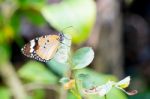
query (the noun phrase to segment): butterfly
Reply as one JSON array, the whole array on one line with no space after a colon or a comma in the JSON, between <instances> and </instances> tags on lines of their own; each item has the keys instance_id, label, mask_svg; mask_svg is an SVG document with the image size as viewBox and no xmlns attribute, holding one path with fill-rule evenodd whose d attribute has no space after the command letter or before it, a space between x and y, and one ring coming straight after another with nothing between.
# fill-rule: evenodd
<instances>
[{"instance_id":1,"label":"butterfly","mask_svg":"<svg viewBox=\"0 0 150 99\"><path fill-rule=\"evenodd\" d=\"M53 58L58 49L60 44L61 44L64 39L64 35L63 33L59 33L57 34L52 34L39 37L37 37L26 44L24 46L21 50L24 55L30 58L32 58L42 62L47 62Z\"/></svg>"}]
</instances>

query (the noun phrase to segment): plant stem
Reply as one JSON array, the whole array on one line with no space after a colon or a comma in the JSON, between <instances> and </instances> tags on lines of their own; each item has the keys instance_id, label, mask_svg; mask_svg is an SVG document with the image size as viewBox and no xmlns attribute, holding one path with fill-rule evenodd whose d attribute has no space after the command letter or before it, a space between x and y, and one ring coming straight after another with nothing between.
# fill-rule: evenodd
<instances>
[{"instance_id":1,"label":"plant stem","mask_svg":"<svg viewBox=\"0 0 150 99\"><path fill-rule=\"evenodd\" d=\"M82 99L81 95L80 94L78 86L77 81L74 76L75 82L75 86L78 97L76 98L81 99Z\"/></svg>"},{"instance_id":2,"label":"plant stem","mask_svg":"<svg viewBox=\"0 0 150 99\"><path fill-rule=\"evenodd\" d=\"M76 99L82 99L81 95L80 94L78 86L76 77L75 76L75 70L72 70L73 66L74 68L71 58L71 53L69 53L69 57L68 62L70 70L69 68L70 76L70 78L75 79L75 90L74 88L75 92L76 95L74 95L78 98Z\"/></svg>"},{"instance_id":3,"label":"plant stem","mask_svg":"<svg viewBox=\"0 0 150 99\"><path fill-rule=\"evenodd\" d=\"M107 98L106 94L105 97L104 95L105 99L107 99Z\"/></svg>"},{"instance_id":4,"label":"plant stem","mask_svg":"<svg viewBox=\"0 0 150 99\"><path fill-rule=\"evenodd\" d=\"M28 96L27 93L22 84L16 73L16 72L11 63L7 62L8 63L6 63L1 64L0 62L0 73L3 78L3 79L6 84L10 89L15 99L27 99Z\"/></svg>"}]
</instances>

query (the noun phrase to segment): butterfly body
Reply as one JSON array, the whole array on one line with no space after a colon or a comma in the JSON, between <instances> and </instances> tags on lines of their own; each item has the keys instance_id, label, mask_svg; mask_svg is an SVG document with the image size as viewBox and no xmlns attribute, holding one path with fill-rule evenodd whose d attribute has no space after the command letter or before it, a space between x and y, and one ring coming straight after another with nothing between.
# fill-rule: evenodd
<instances>
[{"instance_id":1,"label":"butterfly body","mask_svg":"<svg viewBox=\"0 0 150 99\"><path fill-rule=\"evenodd\" d=\"M54 35L47 35L39 37L36 38L30 41L29 43L25 44L25 45L21 50L24 55L28 57L33 58L42 62L46 62L53 58L53 57L57 51L57 50L59 46L63 40L63 36L62 35L58 35L52 34Z\"/></svg>"}]
</instances>

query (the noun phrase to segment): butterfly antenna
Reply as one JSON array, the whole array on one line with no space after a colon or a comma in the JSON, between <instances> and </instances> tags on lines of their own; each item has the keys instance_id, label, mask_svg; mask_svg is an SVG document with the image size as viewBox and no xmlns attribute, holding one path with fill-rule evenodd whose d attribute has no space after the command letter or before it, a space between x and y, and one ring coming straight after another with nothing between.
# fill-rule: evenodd
<instances>
[{"instance_id":1,"label":"butterfly antenna","mask_svg":"<svg viewBox=\"0 0 150 99\"><path fill-rule=\"evenodd\" d=\"M61 30L62 34L64 30L69 28L73 28L73 26L70 26L63 28L63 30Z\"/></svg>"},{"instance_id":2,"label":"butterfly antenna","mask_svg":"<svg viewBox=\"0 0 150 99\"><path fill-rule=\"evenodd\" d=\"M80 32L78 31L72 26L67 26L69 27L65 27L61 32L61 33L63 36L65 38L69 40L72 40L70 39L65 36L63 31L69 28L73 28L75 31Z\"/></svg>"},{"instance_id":3,"label":"butterfly antenna","mask_svg":"<svg viewBox=\"0 0 150 99\"><path fill-rule=\"evenodd\" d=\"M76 32L80 32L72 26L69 26L65 28L61 31L62 34L64 30L68 28L73 28Z\"/></svg>"},{"instance_id":4,"label":"butterfly antenna","mask_svg":"<svg viewBox=\"0 0 150 99\"><path fill-rule=\"evenodd\" d=\"M72 39L68 38L65 36L63 31L69 28L73 28L73 26L69 26L64 28L62 28L64 29L60 31L60 32L64 38L69 39L67 40L71 40Z\"/></svg>"}]
</instances>

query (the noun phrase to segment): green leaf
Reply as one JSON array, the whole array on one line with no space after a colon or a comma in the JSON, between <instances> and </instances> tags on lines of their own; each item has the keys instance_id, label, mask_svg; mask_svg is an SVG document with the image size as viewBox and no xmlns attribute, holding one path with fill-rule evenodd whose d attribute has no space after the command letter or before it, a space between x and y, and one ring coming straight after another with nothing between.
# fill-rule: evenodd
<instances>
[{"instance_id":1,"label":"green leaf","mask_svg":"<svg viewBox=\"0 0 150 99\"><path fill-rule=\"evenodd\" d=\"M78 77L80 79L84 79L88 78L89 75L85 74L79 74Z\"/></svg>"},{"instance_id":2,"label":"green leaf","mask_svg":"<svg viewBox=\"0 0 150 99\"><path fill-rule=\"evenodd\" d=\"M27 81L31 82L42 83L54 84L57 83L58 79L55 75L45 68L43 64L35 61L31 61L27 63L18 71L20 77Z\"/></svg>"},{"instance_id":3,"label":"green leaf","mask_svg":"<svg viewBox=\"0 0 150 99\"><path fill-rule=\"evenodd\" d=\"M21 18L22 13L25 13L23 12L22 12L18 10L13 14L12 18L11 16L10 24L13 29L14 35L14 39L15 41L18 45L19 46L21 47L24 43L24 39L23 41L22 36L20 32L21 26L21 20L22 16Z\"/></svg>"},{"instance_id":4,"label":"green leaf","mask_svg":"<svg viewBox=\"0 0 150 99\"><path fill-rule=\"evenodd\" d=\"M2 87L0 87L0 99L11 99L11 93L8 88Z\"/></svg>"},{"instance_id":5,"label":"green leaf","mask_svg":"<svg viewBox=\"0 0 150 99\"><path fill-rule=\"evenodd\" d=\"M46 0L18 0L20 4L21 7L24 8L30 8L39 9L45 5L46 4Z\"/></svg>"},{"instance_id":6,"label":"green leaf","mask_svg":"<svg viewBox=\"0 0 150 99\"><path fill-rule=\"evenodd\" d=\"M74 68L72 69L81 69L87 66L93 61L94 57L94 52L92 48L88 47L83 47L85 48L79 48L81 49L77 50L73 56L72 63L73 61Z\"/></svg>"},{"instance_id":7,"label":"green leaf","mask_svg":"<svg viewBox=\"0 0 150 99\"><path fill-rule=\"evenodd\" d=\"M51 25L58 30L61 31L65 28L69 26L73 26L73 28L67 29L66 29L62 32L69 34L73 37L73 43L80 44L78 43L83 43L89 36L95 21L96 17L96 6L94 0L65 0L58 4L45 6L41 11L41 12L45 18L49 23Z\"/></svg>"},{"instance_id":8,"label":"green leaf","mask_svg":"<svg viewBox=\"0 0 150 99\"><path fill-rule=\"evenodd\" d=\"M6 42L6 39L4 34L5 34L1 29L0 31L0 44L2 44Z\"/></svg>"},{"instance_id":9,"label":"green leaf","mask_svg":"<svg viewBox=\"0 0 150 99\"><path fill-rule=\"evenodd\" d=\"M114 88L112 88L112 89L107 95L107 99L128 99L127 96L120 91ZM87 95L88 99L105 99L105 98L98 95ZM138 99L142 99L144 98L140 98ZM137 99L137 98L136 97L136 99Z\"/></svg>"},{"instance_id":10,"label":"green leaf","mask_svg":"<svg viewBox=\"0 0 150 99\"><path fill-rule=\"evenodd\" d=\"M1 44L0 49L0 56L1 54L0 64L2 64L8 61L10 57L11 51L10 50L10 46L9 46L6 44Z\"/></svg>"},{"instance_id":11,"label":"green leaf","mask_svg":"<svg viewBox=\"0 0 150 99\"><path fill-rule=\"evenodd\" d=\"M68 83L70 79L68 77L64 77L62 78L61 78L59 82L63 84L67 83L67 81Z\"/></svg>"},{"instance_id":12,"label":"green leaf","mask_svg":"<svg viewBox=\"0 0 150 99\"><path fill-rule=\"evenodd\" d=\"M83 88L91 88L104 84L110 80L115 81L117 81L117 78L116 77L112 75L108 75L100 73L98 73L91 69L85 68L87 69L81 69L76 72L76 78L79 85L77 86L79 86L79 90L83 90ZM107 99L127 99L126 95L124 94L123 93L123 92L115 88L113 88L107 95ZM87 95L85 96L89 99L104 99L104 97L101 97L97 95Z\"/></svg>"},{"instance_id":13,"label":"green leaf","mask_svg":"<svg viewBox=\"0 0 150 99\"><path fill-rule=\"evenodd\" d=\"M67 97L67 99L77 99L76 95L75 97L71 92L68 92Z\"/></svg>"},{"instance_id":14,"label":"green leaf","mask_svg":"<svg viewBox=\"0 0 150 99\"><path fill-rule=\"evenodd\" d=\"M45 91L41 89L36 89L38 90L33 90L32 92L33 94L31 99L45 99L46 95Z\"/></svg>"},{"instance_id":15,"label":"green leaf","mask_svg":"<svg viewBox=\"0 0 150 99\"><path fill-rule=\"evenodd\" d=\"M59 75L62 76L66 75L64 74L67 73L68 69L68 65L67 64L58 62L54 59L50 60L52 61L47 62L48 67L53 71Z\"/></svg>"},{"instance_id":16,"label":"green leaf","mask_svg":"<svg viewBox=\"0 0 150 99\"><path fill-rule=\"evenodd\" d=\"M113 89L111 90L110 91L107 95L107 98L110 99L110 98L115 99L128 99L126 95L121 91L115 88L111 88Z\"/></svg>"},{"instance_id":17,"label":"green leaf","mask_svg":"<svg viewBox=\"0 0 150 99\"><path fill-rule=\"evenodd\" d=\"M88 88L86 89L91 88L94 86L95 86L95 85L94 81L86 80L90 78L88 74L80 74L76 77L82 82L82 87L84 88Z\"/></svg>"},{"instance_id":18,"label":"green leaf","mask_svg":"<svg viewBox=\"0 0 150 99\"><path fill-rule=\"evenodd\" d=\"M109 75L98 73L91 69L87 68L85 69L81 69L76 72L76 78L80 81L82 82L84 88L90 88L94 86L98 86L99 85L104 84L108 81L110 80L117 81L116 77L112 76L114 75Z\"/></svg>"},{"instance_id":19,"label":"green leaf","mask_svg":"<svg viewBox=\"0 0 150 99\"><path fill-rule=\"evenodd\" d=\"M41 13L37 12L39 11L35 11L29 10L31 11L27 10L29 11L24 11L24 13L28 19L29 20L35 25L40 26L44 25L46 22L44 18L42 17Z\"/></svg>"}]
</instances>

